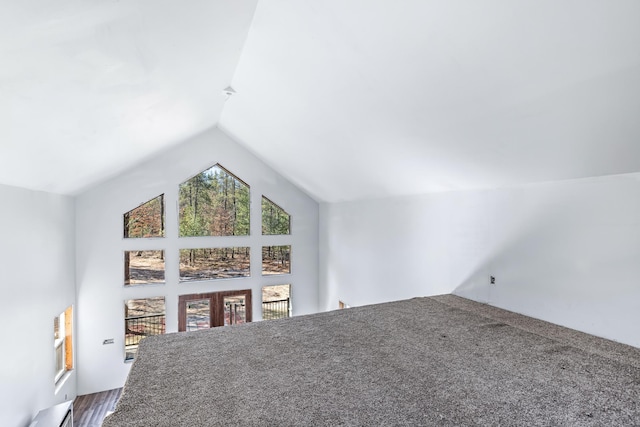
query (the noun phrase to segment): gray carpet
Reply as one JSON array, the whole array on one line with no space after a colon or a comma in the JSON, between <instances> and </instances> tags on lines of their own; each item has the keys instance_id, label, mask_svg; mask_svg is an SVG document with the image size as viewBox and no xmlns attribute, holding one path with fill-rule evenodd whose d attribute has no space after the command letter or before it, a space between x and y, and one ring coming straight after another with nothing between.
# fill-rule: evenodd
<instances>
[{"instance_id":1,"label":"gray carpet","mask_svg":"<svg viewBox=\"0 0 640 427\"><path fill-rule=\"evenodd\" d=\"M381 304L288 319L147 338L143 341L114 414L106 418L103 426L207 426L230 425L267 426L384 426L449 426L498 425L627 426L640 425L640 350L449 295Z\"/></svg>"}]
</instances>

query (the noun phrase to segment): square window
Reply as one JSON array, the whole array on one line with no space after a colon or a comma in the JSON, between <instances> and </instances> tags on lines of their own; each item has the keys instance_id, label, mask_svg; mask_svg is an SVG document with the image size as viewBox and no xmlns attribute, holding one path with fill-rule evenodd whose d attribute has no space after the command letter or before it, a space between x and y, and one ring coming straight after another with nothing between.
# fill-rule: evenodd
<instances>
[{"instance_id":1,"label":"square window","mask_svg":"<svg viewBox=\"0 0 640 427\"><path fill-rule=\"evenodd\" d=\"M131 286L147 284L165 284L165 266L164 251L160 250L146 250L144 251L124 251L124 286Z\"/></svg>"},{"instance_id":2,"label":"square window","mask_svg":"<svg viewBox=\"0 0 640 427\"><path fill-rule=\"evenodd\" d=\"M262 275L268 275L291 274L291 264L290 260L291 256L291 246L264 246L262 249Z\"/></svg>"}]
</instances>

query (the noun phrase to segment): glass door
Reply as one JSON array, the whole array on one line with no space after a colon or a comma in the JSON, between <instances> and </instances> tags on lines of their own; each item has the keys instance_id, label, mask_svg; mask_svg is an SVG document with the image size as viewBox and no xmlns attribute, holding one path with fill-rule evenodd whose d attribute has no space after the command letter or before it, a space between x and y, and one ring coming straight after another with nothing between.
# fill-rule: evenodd
<instances>
[{"instance_id":1,"label":"glass door","mask_svg":"<svg viewBox=\"0 0 640 427\"><path fill-rule=\"evenodd\" d=\"M209 328L211 327L211 300L206 298L204 299L192 300L186 301L186 331L190 331Z\"/></svg>"},{"instance_id":2,"label":"glass door","mask_svg":"<svg viewBox=\"0 0 640 427\"><path fill-rule=\"evenodd\" d=\"M244 295L225 296L223 300L224 306L224 326L246 323L247 322L246 317L247 310L246 309L246 299Z\"/></svg>"},{"instance_id":3,"label":"glass door","mask_svg":"<svg viewBox=\"0 0 640 427\"><path fill-rule=\"evenodd\" d=\"M240 290L238 291L226 291L198 294L183 295L179 296L178 319L178 331L191 331L213 327L233 325L251 322L251 290Z\"/></svg>"}]
</instances>

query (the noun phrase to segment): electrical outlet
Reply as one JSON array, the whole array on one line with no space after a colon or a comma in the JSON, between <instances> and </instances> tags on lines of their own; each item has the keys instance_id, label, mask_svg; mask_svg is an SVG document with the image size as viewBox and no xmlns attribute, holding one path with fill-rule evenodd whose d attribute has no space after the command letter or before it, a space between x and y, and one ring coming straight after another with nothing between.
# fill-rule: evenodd
<instances>
[{"instance_id":1,"label":"electrical outlet","mask_svg":"<svg viewBox=\"0 0 640 427\"><path fill-rule=\"evenodd\" d=\"M496 282L496 278L494 276L490 276L490 284L495 284Z\"/></svg>"}]
</instances>

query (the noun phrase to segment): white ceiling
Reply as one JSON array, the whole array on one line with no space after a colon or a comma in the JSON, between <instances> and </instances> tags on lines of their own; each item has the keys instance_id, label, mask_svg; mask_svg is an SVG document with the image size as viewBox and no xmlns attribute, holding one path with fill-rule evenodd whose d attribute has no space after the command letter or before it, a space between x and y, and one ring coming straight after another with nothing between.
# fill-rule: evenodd
<instances>
[{"instance_id":1,"label":"white ceiling","mask_svg":"<svg viewBox=\"0 0 640 427\"><path fill-rule=\"evenodd\" d=\"M337 201L446 190L480 188L628 172L640 170L640 1L574 0L456 0L327 0L319 1L273 0L260 2L232 84L239 94L226 103L220 126L285 175L320 200Z\"/></svg>"},{"instance_id":2,"label":"white ceiling","mask_svg":"<svg viewBox=\"0 0 640 427\"><path fill-rule=\"evenodd\" d=\"M258 0L125 0L21 0L1 2L0 11L0 183L59 193L74 193L113 175L159 151L217 124L224 103L222 89L230 84Z\"/></svg>"},{"instance_id":3,"label":"white ceiling","mask_svg":"<svg viewBox=\"0 0 640 427\"><path fill-rule=\"evenodd\" d=\"M0 183L73 194L203 130L216 124L319 201L339 201L449 190L482 188L640 171L640 2L636 0L324 0L320 1L260 0L215 0L58 0L32 0L2 4L0 23ZM221 90L231 82L237 93L225 103Z\"/></svg>"}]
</instances>

